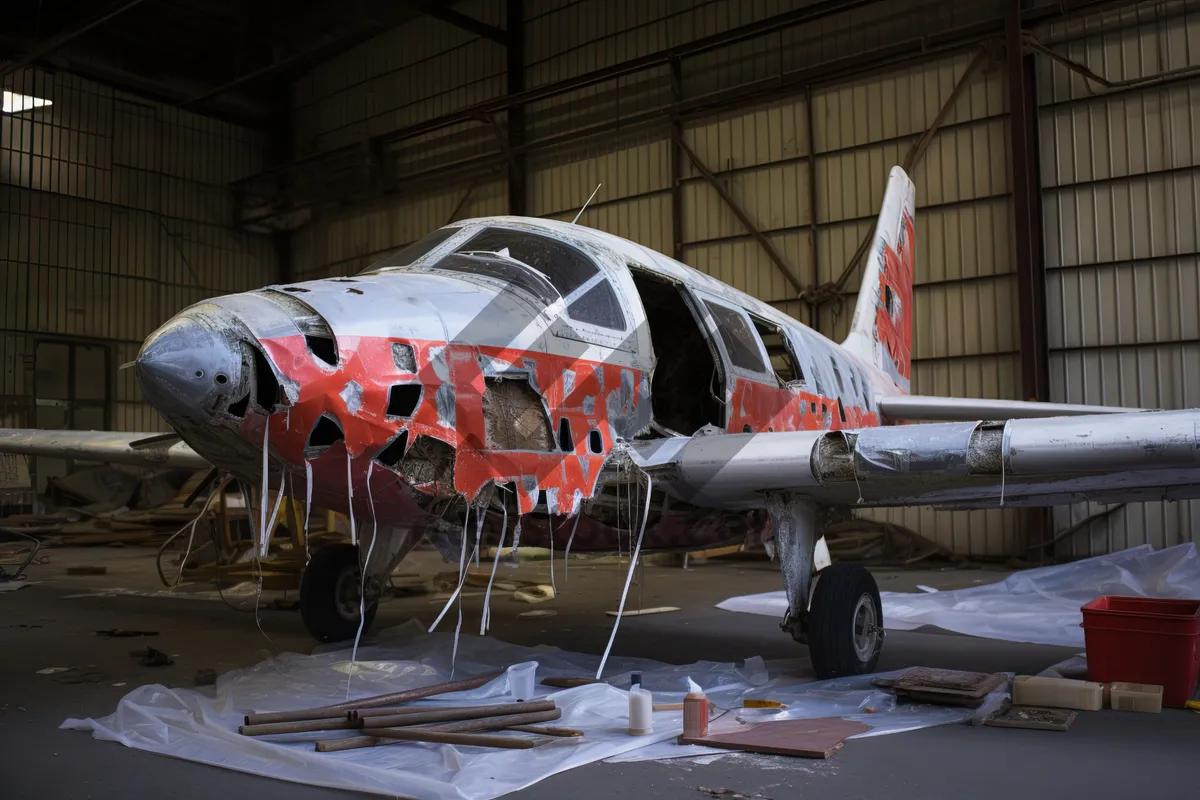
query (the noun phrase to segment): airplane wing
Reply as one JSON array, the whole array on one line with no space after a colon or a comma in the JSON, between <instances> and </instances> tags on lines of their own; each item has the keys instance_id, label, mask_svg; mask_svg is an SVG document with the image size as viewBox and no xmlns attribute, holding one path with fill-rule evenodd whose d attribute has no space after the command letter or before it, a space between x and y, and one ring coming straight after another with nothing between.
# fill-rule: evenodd
<instances>
[{"instance_id":1,"label":"airplane wing","mask_svg":"<svg viewBox=\"0 0 1200 800\"><path fill-rule=\"evenodd\" d=\"M175 434L124 432L23 429L0 429L0 453L11 453L35 456L45 456L111 463L152 466L165 466L200 469L212 466Z\"/></svg>"},{"instance_id":2,"label":"airplane wing","mask_svg":"<svg viewBox=\"0 0 1200 800\"><path fill-rule=\"evenodd\" d=\"M979 420L1000 421L1022 418L1033 418L1125 413L1140 411L1145 409L1104 406L933 396L894 395L877 398L882 417L889 423L908 421L970 421Z\"/></svg>"},{"instance_id":3,"label":"airplane wing","mask_svg":"<svg viewBox=\"0 0 1200 800\"><path fill-rule=\"evenodd\" d=\"M629 451L633 461L651 474L655 486L696 505L734 509L765 507L767 492L788 492L817 504L881 506L924 505L945 508L1058 505L1086 500L1101 502L1172 500L1200 497L1200 409L985 421L915 424L846 431L813 431L707 435L635 442Z\"/></svg>"}]
</instances>

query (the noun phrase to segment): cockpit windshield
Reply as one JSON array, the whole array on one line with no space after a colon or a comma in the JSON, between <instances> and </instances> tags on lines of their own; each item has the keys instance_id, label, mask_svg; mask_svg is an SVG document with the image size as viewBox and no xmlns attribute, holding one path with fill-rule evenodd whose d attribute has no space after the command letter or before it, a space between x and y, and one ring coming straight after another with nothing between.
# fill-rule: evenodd
<instances>
[{"instance_id":1,"label":"cockpit windshield","mask_svg":"<svg viewBox=\"0 0 1200 800\"><path fill-rule=\"evenodd\" d=\"M446 255L429 266L434 269L489 276L524 289L546 305L550 305L558 299L558 293L546 278L538 272L512 260L496 254L484 252L476 253L454 253Z\"/></svg>"},{"instance_id":2,"label":"cockpit windshield","mask_svg":"<svg viewBox=\"0 0 1200 800\"><path fill-rule=\"evenodd\" d=\"M488 226L457 246L454 252L418 265L414 269L444 270L489 276L523 288L548 306L560 297L568 302L566 313L571 319L616 331L624 331L627 323L616 293L593 259L575 246L554 238L522 230ZM443 228L372 265L369 272L385 269L405 269L434 251L462 228Z\"/></svg>"}]
</instances>

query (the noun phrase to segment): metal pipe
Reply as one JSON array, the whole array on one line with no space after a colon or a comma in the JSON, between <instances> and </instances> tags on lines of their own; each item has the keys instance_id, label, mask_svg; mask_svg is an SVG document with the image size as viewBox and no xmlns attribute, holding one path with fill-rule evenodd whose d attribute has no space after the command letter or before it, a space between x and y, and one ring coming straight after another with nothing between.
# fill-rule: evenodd
<instances>
[{"instance_id":1,"label":"metal pipe","mask_svg":"<svg viewBox=\"0 0 1200 800\"><path fill-rule=\"evenodd\" d=\"M319 719L301 720L260 724L247 724L240 726L238 732L245 736L258 736L299 733L316 731L353 730L360 727L360 723L348 720L344 718L338 719Z\"/></svg>"},{"instance_id":2,"label":"metal pipe","mask_svg":"<svg viewBox=\"0 0 1200 800\"><path fill-rule=\"evenodd\" d=\"M536 740L523 738L481 734L444 732L427 729L402 729L384 728L376 730L379 737L402 741L421 742L510 749L531 749L541 744Z\"/></svg>"},{"instance_id":3,"label":"metal pipe","mask_svg":"<svg viewBox=\"0 0 1200 800\"><path fill-rule=\"evenodd\" d=\"M346 718L348 711L391 705L396 705L448 693L478 688L503 674L496 673L475 678L466 679L380 695L313 709L282 712L269 712L247 715L245 721L247 725L254 725L270 723L333 718Z\"/></svg>"},{"instance_id":4,"label":"metal pipe","mask_svg":"<svg viewBox=\"0 0 1200 800\"><path fill-rule=\"evenodd\" d=\"M360 717L361 726L365 729L385 728L418 725L425 723L442 722L486 718L528 712L550 711L556 708L554 701L542 701L538 702L516 703L491 706L438 709L420 713L414 713Z\"/></svg>"},{"instance_id":5,"label":"metal pipe","mask_svg":"<svg viewBox=\"0 0 1200 800\"><path fill-rule=\"evenodd\" d=\"M561 718L561 710L556 708L550 711L517 714L451 723L422 729L446 732L466 732L484 730L516 729L529 726L533 723L553 721ZM398 739L373 736L349 737L318 741L316 749L320 752L330 752L399 743ZM534 728L534 732L542 733L553 736L564 736L569 734L550 733L550 731L564 731L570 729L548 728ZM576 733L582 737L582 732L571 732Z\"/></svg>"}]
</instances>

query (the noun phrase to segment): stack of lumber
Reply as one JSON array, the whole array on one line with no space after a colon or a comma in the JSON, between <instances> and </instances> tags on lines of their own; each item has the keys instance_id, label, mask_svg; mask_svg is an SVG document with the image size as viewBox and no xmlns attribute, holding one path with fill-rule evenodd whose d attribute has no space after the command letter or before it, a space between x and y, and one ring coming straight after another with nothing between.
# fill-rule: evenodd
<instances>
[{"instance_id":1,"label":"stack of lumber","mask_svg":"<svg viewBox=\"0 0 1200 800\"><path fill-rule=\"evenodd\" d=\"M269 736L311 733L324 737L333 731L358 731L361 735L337 738L318 738L314 745L317 752L330 752L411 742L426 742L514 749L530 749L558 737L578 737L584 735L579 731L537 725L559 719L562 713L553 701L543 701L437 708L407 705L416 701L443 694L477 688L502 675L498 673L468 679L370 697L324 707L293 711L256 713L247 716L238 733L247 736ZM536 736L498 735L500 732L528 733Z\"/></svg>"}]
</instances>

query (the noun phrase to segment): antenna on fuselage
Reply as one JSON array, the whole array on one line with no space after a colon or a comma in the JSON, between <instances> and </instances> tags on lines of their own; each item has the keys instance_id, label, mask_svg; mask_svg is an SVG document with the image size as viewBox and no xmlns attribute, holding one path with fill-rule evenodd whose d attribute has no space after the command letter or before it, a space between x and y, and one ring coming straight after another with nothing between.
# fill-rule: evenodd
<instances>
[{"instance_id":1,"label":"antenna on fuselage","mask_svg":"<svg viewBox=\"0 0 1200 800\"><path fill-rule=\"evenodd\" d=\"M596 188L585 202L583 206L573 219L571 224L576 224L598 192L602 186L602 183L598 183Z\"/></svg>"}]
</instances>

